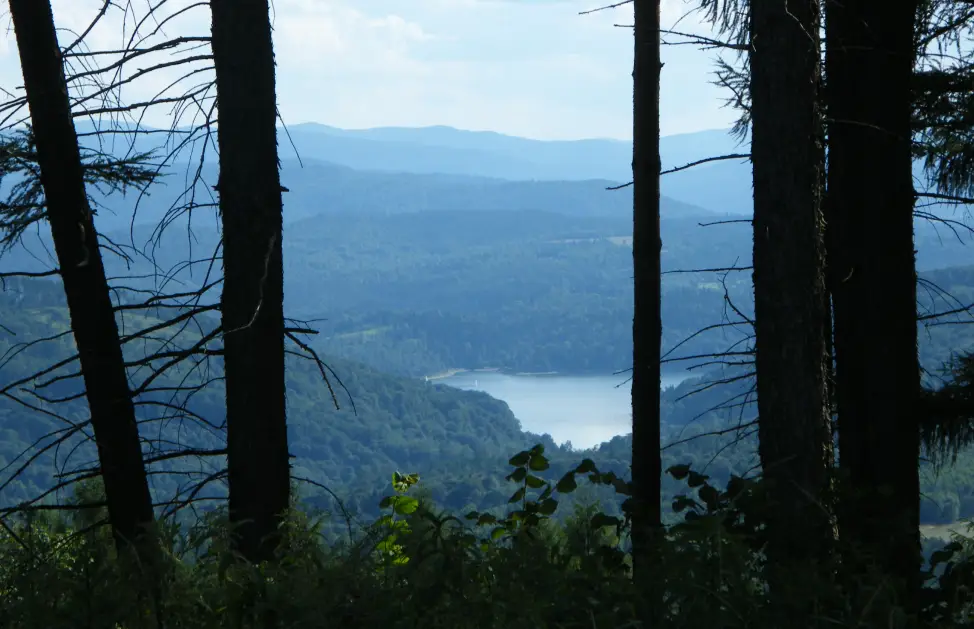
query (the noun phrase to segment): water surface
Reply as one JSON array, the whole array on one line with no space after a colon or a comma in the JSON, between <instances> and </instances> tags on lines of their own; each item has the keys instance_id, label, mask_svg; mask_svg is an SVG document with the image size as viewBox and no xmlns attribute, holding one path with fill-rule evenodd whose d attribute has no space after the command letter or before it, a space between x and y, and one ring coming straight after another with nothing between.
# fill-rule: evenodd
<instances>
[{"instance_id":1,"label":"water surface","mask_svg":"<svg viewBox=\"0 0 974 629\"><path fill-rule=\"evenodd\" d=\"M491 372L463 372L436 381L464 390L479 390L506 402L525 430L537 434L550 434L556 443L570 442L574 448L587 448L631 432L631 393L627 375L612 376L508 375ZM662 383L663 388L675 386L692 375L689 371L663 374Z\"/></svg>"}]
</instances>

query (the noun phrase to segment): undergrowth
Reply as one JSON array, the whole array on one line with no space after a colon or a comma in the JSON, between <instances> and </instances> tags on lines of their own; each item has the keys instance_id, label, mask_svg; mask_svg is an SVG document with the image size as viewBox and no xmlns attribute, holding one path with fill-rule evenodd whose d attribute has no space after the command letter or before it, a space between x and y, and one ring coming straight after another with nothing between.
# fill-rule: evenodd
<instances>
[{"instance_id":1,"label":"undergrowth","mask_svg":"<svg viewBox=\"0 0 974 629\"><path fill-rule=\"evenodd\" d=\"M117 555L99 510L37 511L0 527L0 627L15 629L258 628L339 628L506 629L639 627L637 607L642 601L630 577L628 518L605 515L596 504L573 504L572 512L556 518L559 499L577 489L579 482L610 486L626 497L630 486L614 474L601 472L587 459L556 481L543 477L549 465L541 445L513 456L508 480L516 487L505 513L447 514L416 495L417 475L394 473L391 494L380 503L385 514L365 529L351 532L341 543L324 542L325 517L293 508L283 524L278 560L253 567L234 556L229 543L231 530L222 511L212 512L191 527L161 524L157 535L166 555L156 575ZM663 604L658 626L675 629L771 628L781 626L770 619L764 582L760 481L733 477L724 490L709 485L707 477L682 465L667 470L688 487L672 504L683 520L668 529L660 551L656 585ZM928 627L971 626L971 589L974 584L974 544L959 536L933 555L928 569L922 624ZM895 601L882 597L883 582L862 574L856 581L856 592L842 592L835 583L807 583L820 611L822 627L874 627L878 605L883 627L905 623Z\"/></svg>"}]
</instances>

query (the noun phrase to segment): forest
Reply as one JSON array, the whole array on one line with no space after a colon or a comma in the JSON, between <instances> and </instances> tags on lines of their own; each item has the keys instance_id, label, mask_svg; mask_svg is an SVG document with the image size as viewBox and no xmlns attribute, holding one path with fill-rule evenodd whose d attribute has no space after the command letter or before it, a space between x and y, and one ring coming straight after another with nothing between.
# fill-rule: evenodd
<instances>
[{"instance_id":1,"label":"forest","mask_svg":"<svg viewBox=\"0 0 974 629\"><path fill-rule=\"evenodd\" d=\"M544 141L443 127L352 130L282 121L276 8L266 0L91 2L82 22L58 0L9 0L9 59L20 71L0 101L0 628L88 629L392 627L411 628L940 628L974 626L974 264L969 206L974 202L973 6L967 0L688 0L710 36L664 24L662 0L625 0L579 11L618 15L614 36L631 38L632 140ZM631 400L631 431L587 449L528 431L505 400L443 384L435 375L457 369L615 377ZM690 46L707 54L738 123L728 132L661 136L667 46ZM660 388L665 375L690 372L679 386Z\"/></svg>"}]
</instances>

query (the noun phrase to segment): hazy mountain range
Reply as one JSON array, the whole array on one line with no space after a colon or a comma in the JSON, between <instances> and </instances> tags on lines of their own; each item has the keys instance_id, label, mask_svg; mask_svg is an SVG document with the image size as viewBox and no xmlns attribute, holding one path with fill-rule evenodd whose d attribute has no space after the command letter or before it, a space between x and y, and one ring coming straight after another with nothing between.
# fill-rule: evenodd
<instances>
[{"instance_id":1,"label":"hazy mountain range","mask_svg":"<svg viewBox=\"0 0 974 629\"><path fill-rule=\"evenodd\" d=\"M583 213L607 216L631 210L631 190L608 191L604 189L631 179L631 143L615 140L540 141L488 132L467 131L444 127L347 130L311 123L291 126L279 133L282 179L291 192L286 202L306 194L320 200L320 213L340 211L372 211L368 202L346 204L350 191L353 197L385 195L395 198L381 200L386 210L454 209L459 202L467 209L529 209L574 214L572 199L585 198L579 202L603 208ZM748 213L751 206L750 166L744 159L706 164L663 177L664 215ZM664 170L715 155L747 152L726 131L719 130L665 137L660 144ZM161 134L151 129L149 133L113 137L111 146L99 145L101 151L122 154L132 145L139 152L159 147ZM201 146L181 151L167 181L167 187L185 187L185 176L196 171ZM211 184L216 179L215 150L207 148L204 173ZM90 125L78 124L84 145L94 146ZM171 199L149 201L149 207L167 205ZM210 194L201 187L196 193Z\"/></svg>"}]
</instances>

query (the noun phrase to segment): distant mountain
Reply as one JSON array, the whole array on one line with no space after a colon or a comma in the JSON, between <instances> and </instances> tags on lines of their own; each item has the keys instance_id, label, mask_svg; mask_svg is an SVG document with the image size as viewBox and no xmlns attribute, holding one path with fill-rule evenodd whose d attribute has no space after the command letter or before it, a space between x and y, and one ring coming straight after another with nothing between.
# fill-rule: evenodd
<instances>
[{"instance_id":1,"label":"distant mountain","mask_svg":"<svg viewBox=\"0 0 974 629\"><path fill-rule=\"evenodd\" d=\"M286 162L300 158L310 167L311 162L326 162L359 170L399 173L450 175L525 181L606 181L618 184L631 180L632 142L608 139L588 139L568 141L545 141L509 136L493 132L460 130L442 126L415 128L390 127L358 130L347 130L313 123L291 125L279 133L280 156ZM745 160L709 163L663 177L662 195L720 213L748 213L751 207L750 166ZM716 155L748 152L747 144L742 147L724 129L662 137L660 148L664 170ZM115 154L126 152L131 145L138 151L147 151L161 144L162 133L149 129L149 133L127 134L110 139L98 149ZM87 123L78 123L83 144L94 146L97 140L88 134L94 129ZM179 162L196 163L200 146L181 152ZM210 147L206 157L210 159L216 154Z\"/></svg>"},{"instance_id":2,"label":"distant mountain","mask_svg":"<svg viewBox=\"0 0 974 629\"><path fill-rule=\"evenodd\" d=\"M416 128L388 127L348 130L312 123L289 126L289 137L281 135L281 156L294 155L295 148L302 157L323 160L355 168L416 173L445 173L459 175L476 175L515 180L604 180L623 182L631 180L632 142L609 139L590 139L567 141L542 141L483 131L468 131L442 126ZM751 168L748 159L729 159L705 163L661 177L661 192L664 196L719 213L749 214L753 208ZM739 139L720 129L661 137L660 143L661 162L664 171L709 158L750 153L750 136ZM917 161L914 165L914 176L920 189L925 181L922 164Z\"/></svg>"},{"instance_id":3,"label":"distant mountain","mask_svg":"<svg viewBox=\"0 0 974 629\"><path fill-rule=\"evenodd\" d=\"M468 131L442 126L417 128L389 127L349 130L313 123L291 125L279 133L280 155L285 162L301 158L310 167L312 162L326 162L359 170L444 176L490 178L523 181L590 181L622 183L631 180L631 142L609 139L588 139L568 141L544 141L511 136L485 131ZM750 165L747 159L730 159L704 163L685 170L663 175L660 192L666 197L717 213L748 214L752 211L752 186ZM726 130L708 130L661 137L660 152L664 171L709 158L750 152L750 138L737 139ZM148 150L161 143L159 131L114 137L112 146L101 146L106 152L119 153L132 143L137 150ZM926 180L920 162L913 166L918 187L923 188ZM89 124L78 124L83 143L93 144L94 139L83 134L92 130ZM198 154L188 151L181 155L181 161L194 162ZM934 208L939 215L951 215L950 208Z\"/></svg>"},{"instance_id":4,"label":"distant mountain","mask_svg":"<svg viewBox=\"0 0 974 629\"><path fill-rule=\"evenodd\" d=\"M296 150L303 157L325 160L353 167L419 173L474 174L508 179L569 180L604 179L623 183L631 178L632 142L607 139L591 139L568 141L543 141L510 136L492 132L460 130L448 127L402 128L394 127L348 130L310 123L288 127L290 138L281 138L282 156ZM736 160L728 162L715 162L665 176L661 184L663 195L718 212L745 213L751 210L750 164ZM713 156L748 152L748 146L738 147L736 140L725 130L713 130L661 138L660 152L664 170Z\"/></svg>"},{"instance_id":5,"label":"distant mountain","mask_svg":"<svg viewBox=\"0 0 974 629\"><path fill-rule=\"evenodd\" d=\"M284 194L285 220L291 222L315 216L345 213L376 216L420 212L469 211L551 212L567 216L601 218L632 218L632 192L630 188L606 190L616 182L605 180L516 181L466 175L402 173L359 170L318 160L306 159L301 164L295 159L284 159L282 163L282 183L290 190ZM155 223L171 206L185 202L183 195L197 168L193 164L180 164L168 169L161 182L151 187L148 195L140 200L134 195L95 196L106 208L99 212L97 226L105 232L128 228L137 199L138 203L137 224ZM661 210L663 218L714 216L714 212L663 196ZM197 203L215 203L218 199L210 186L216 181L218 168L209 164L203 167L203 180L196 184L194 191Z\"/></svg>"}]
</instances>

